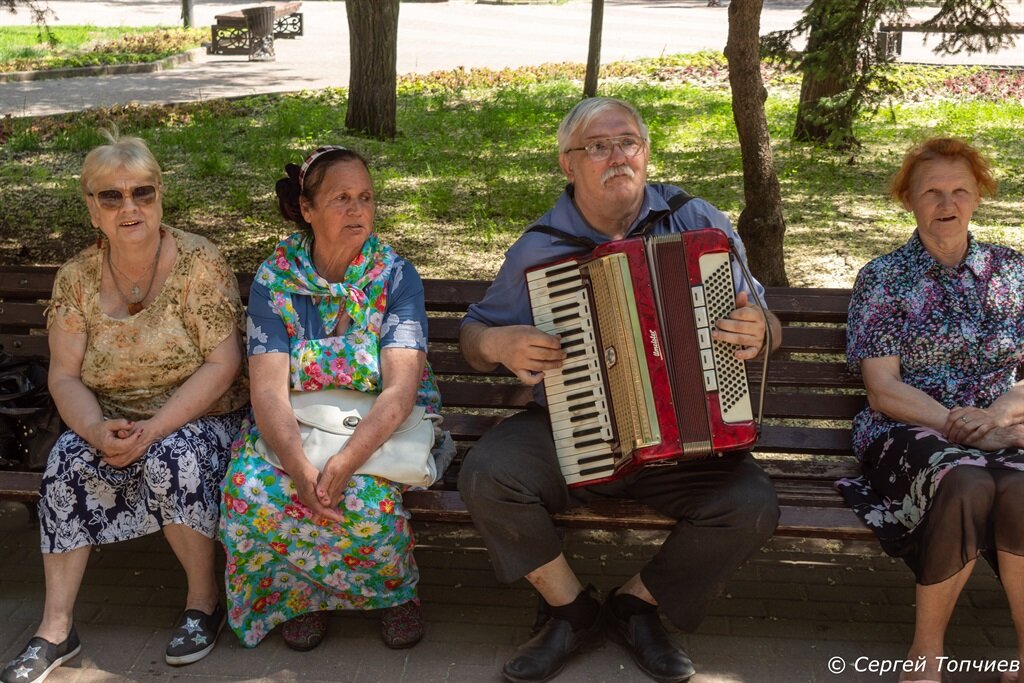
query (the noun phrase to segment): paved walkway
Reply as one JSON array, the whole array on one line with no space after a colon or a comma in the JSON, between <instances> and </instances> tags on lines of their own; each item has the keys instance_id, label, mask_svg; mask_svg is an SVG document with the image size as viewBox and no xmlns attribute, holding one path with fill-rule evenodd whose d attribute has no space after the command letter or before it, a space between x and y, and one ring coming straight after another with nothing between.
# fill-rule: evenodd
<instances>
[{"instance_id":1,"label":"paved walkway","mask_svg":"<svg viewBox=\"0 0 1024 683\"><path fill-rule=\"evenodd\" d=\"M525 637L533 615L533 594L523 581L509 588L496 584L478 538L470 528L418 524L420 586L427 623L427 638L410 651L390 651L381 644L373 615L338 613L333 617L330 636L318 650L302 654L290 651L276 633L252 650L243 649L231 632L223 633L213 654L195 665L175 669L163 663L163 647L184 600L183 574L162 538L155 536L103 548L93 553L75 613L84 651L48 679L51 683L81 683L121 681L219 683L224 682L328 681L349 683L500 682L499 666ZM873 546L846 547L856 553L834 554L835 543L786 542L777 538L736 573L697 634L679 636L699 668L693 683L825 683L894 682L897 676L853 671L875 661L902 657L912 633L913 576L901 564L879 555ZM37 531L23 506L0 502L0 661L14 656L34 630L42 609L43 583ZM1003 592L986 566L970 580L948 633L948 656L984 662L1012 657L1014 637ZM605 591L623 581L651 551L652 534L576 534L568 538L567 553L583 579ZM572 661L556 683L649 683L618 645L607 643L595 652ZM946 677L946 683L996 683L997 674L959 673ZM829 673L829 662L838 656L843 673Z\"/></svg>"},{"instance_id":2,"label":"paved walkway","mask_svg":"<svg viewBox=\"0 0 1024 683\"><path fill-rule=\"evenodd\" d=\"M0 84L0 115L35 116L133 102L144 104L201 100L220 97L345 86L349 76L348 28L343 1L304 0L305 35L295 40L275 40L276 62L250 63L245 56L208 56L200 50L192 63L153 73ZM586 62L590 19L590 0L572 0L560 5L498 5L452 0L445 2L402 2L400 13L397 69L399 73L423 73L460 67L502 67L565 61ZM665 54L724 49L728 29L727 7L708 8L705 0L606 0L602 49L602 62ZM58 18L52 24L180 25L180 0L94 0L88 1L50 0ZM807 0L766 0L762 18L762 32L788 28L797 20ZM194 18L196 26L211 25L215 14L253 4L253 0L195 1ZM957 56L959 62L1024 65L1024 46L992 55ZM932 62L936 59L913 34L905 37L903 60ZM25 11L12 15L0 11L0 25L29 23ZM1024 4L1010 0L1014 20L1024 20Z\"/></svg>"}]
</instances>

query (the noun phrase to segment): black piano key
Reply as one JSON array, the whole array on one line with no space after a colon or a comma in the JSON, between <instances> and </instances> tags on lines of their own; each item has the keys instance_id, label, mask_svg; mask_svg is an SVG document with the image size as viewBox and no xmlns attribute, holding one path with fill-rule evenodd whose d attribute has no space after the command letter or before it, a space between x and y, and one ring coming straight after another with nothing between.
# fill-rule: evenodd
<instances>
[{"instance_id":1,"label":"black piano key","mask_svg":"<svg viewBox=\"0 0 1024 683\"><path fill-rule=\"evenodd\" d=\"M601 467L580 469L579 476L587 476L593 474L598 474L606 472L610 472L614 471L614 465L608 465Z\"/></svg>"},{"instance_id":2,"label":"black piano key","mask_svg":"<svg viewBox=\"0 0 1024 683\"><path fill-rule=\"evenodd\" d=\"M568 403L573 404L577 401L587 398L593 397L595 391L591 390L587 390L589 391L580 392L566 396L565 401Z\"/></svg>"}]
</instances>

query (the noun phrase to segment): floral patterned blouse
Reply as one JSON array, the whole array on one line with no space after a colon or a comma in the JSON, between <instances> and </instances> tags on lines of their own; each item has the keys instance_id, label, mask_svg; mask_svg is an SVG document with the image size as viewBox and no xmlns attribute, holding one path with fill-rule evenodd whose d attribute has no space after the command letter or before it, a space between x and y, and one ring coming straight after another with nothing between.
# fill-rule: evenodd
<instances>
[{"instance_id":1,"label":"floral patterned blouse","mask_svg":"<svg viewBox=\"0 0 1024 683\"><path fill-rule=\"evenodd\" d=\"M47 312L47 328L56 322L66 332L87 334L87 345L81 368L81 381L95 394L105 417L138 420L151 418L171 396L205 362L206 357L234 330L242 331L242 310L236 278L214 245L201 236L165 227L175 241L178 256L157 297L139 313L121 319L110 317L101 310L99 293L105 248L90 246L70 259L57 273L50 307ZM206 414L212 415L230 413L248 403L248 391L241 369L231 385Z\"/></svg>"},{"instance_id":2,"label":"floral patterned blouse","mask_svg":"<svg viewBox=\"0 0 1024 683\"><path fill-rule=\"evenodd\" d=\"M849 371L859 374L862 359L898 355L903 382L921 390L946 407L963 406L987 407L1014 384L1017 368L1024 362L1024 257L1013 249L977 242L970 233L966 258L956 267L943 266L926 251L916 232L904 246L867 264L857 277L848 311L847 352ZM853 420L853 447L860 458L871 443L892 428L901 424L866 406Z\"/></svg>"}]
</instances>

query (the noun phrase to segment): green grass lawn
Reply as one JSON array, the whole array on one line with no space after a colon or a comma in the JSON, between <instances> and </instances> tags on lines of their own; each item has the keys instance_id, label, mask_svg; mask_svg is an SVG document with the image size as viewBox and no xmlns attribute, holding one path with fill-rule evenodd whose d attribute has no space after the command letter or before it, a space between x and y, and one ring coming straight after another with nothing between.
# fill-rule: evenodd
<instances>
[{"instance_id":1,"label":"green grass lawn","mask_svg":"<svg viewBox=\"0 0 1024 683\"><path fill-rule=\"evenodd\" d=\"M460 70L400 79L398 106L399 138L386 142L356 137L344 131L346 91L333 90L159 107L129 107L26 120L0 119L0 263L60 263L94 238L77 185L82 158L101 139L96 128L112 123L147 140L165 169L165 222L204 234L219 244L236 270L252 271L290 227L277 214L273 187L284 167L321 143L340 143L359 149L370 157L379 196L378 230L427 277L491 277L500 264L504 251L529 223L550 207L565 183L557 164L555 135L558 122L579 97L583 68L578 65L548 65L515 70ZM848 286L864 262L905 242L913 229L912 217L886 197L885 184L911 143L934 134L960 135L973 141L993 160L1001 186L998 198L984 202L974 219L978 237L1024 249L1020 203L1024 192L1024 144L1018 130L1024 116L1023 73L997 84L990 73L972 69L913 68L902 75L914 83L912 94L864 117L856 130L863 147L841 154L790 141L800 81L794 74L766 67L769 96L766 105L787 224L785 248L790 281L797 286ZM637 104L652 129L651 179L676 183L716 204L735 221L743 207L742 172L724 65L720 57L693 54L606 66L600 92L629 99ZM988 87L965 89L964 85L985 76Z\"/></svg>"},{"instance_id":2,"label":"green grass lawn","mask_svg":"<svg viewBox=\"0 0 1024 683\"><path fill-rule=\"evenodd\" d=\"M142 27L50 26L49 32L33 26L0 27L0 72L7 72L127 63L141 63L154 61L198 47L208 36L208 31L197 29L187 30L178 28Z\"/></svg>"}]
</instances>

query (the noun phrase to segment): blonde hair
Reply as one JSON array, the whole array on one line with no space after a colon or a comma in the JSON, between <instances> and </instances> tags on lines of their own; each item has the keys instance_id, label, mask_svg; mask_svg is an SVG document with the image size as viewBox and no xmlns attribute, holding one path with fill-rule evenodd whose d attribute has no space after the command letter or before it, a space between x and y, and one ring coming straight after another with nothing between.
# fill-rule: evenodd
<instances>
[{"instance_id":1,"label":"blonde hair","mask_svg":"<svg viewBox=\"0 0 1024 683\"><path fill-rule=\"evenodd\" d=\"M993 175L989 163L976 148L962 140L956 138L935 137L926 140L906 153L900 168L890 181L889 194L897 201L902 201L904 195L909 191L913 175L920 163L940 159L953 162L961 159L966 162L975 178L981 196L994 195L998 184Z\"/></svg>"},{"instance_id":2,"label":"blonde hair","mask_svg":"<svg viewBox=\"0 0 1024 683\"><path fill-rule=\"evenodd\" d=\"M116 129L112 130L101 129L100 133L110 142L92 149L85 158L81 171L80 182L83 194L88 195L94 190L92 183L96 178L111 174L122 168L129 173L150 179L159 187L162 183L161 169L156 159L142 138L127 136L122 138Z\"/></svg>"}]
</instances>

